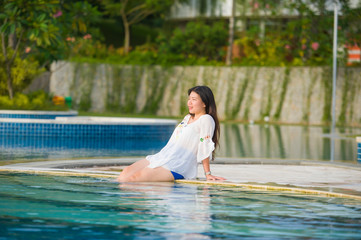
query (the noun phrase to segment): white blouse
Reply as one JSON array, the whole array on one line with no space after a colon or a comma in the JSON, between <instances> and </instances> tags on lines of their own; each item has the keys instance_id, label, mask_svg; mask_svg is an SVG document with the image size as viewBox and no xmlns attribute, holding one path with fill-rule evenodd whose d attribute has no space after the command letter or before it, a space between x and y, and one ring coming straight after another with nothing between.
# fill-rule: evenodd
<instances>
[{"instance_id":1,"label":"white blouse","mask_svg":"<svg viewBox=\"0 0 361 240\"><path fill-rule=\"evenodd\" d=\"M191 115L187 114L183 120L175 129L170 139L165 147L161 151L156 154L147 156L146 159L151 163L147 166L150 168L162 167L182 175L186 179L192 179L197 177L197 163L201 163L204 159L208 158L212 161L212 153L215 148L215 145L212 140L215 127L215 123L212 117L207 114L203 115L197 120L189 124L188 125Z\"/></svg>"}]
</instances>

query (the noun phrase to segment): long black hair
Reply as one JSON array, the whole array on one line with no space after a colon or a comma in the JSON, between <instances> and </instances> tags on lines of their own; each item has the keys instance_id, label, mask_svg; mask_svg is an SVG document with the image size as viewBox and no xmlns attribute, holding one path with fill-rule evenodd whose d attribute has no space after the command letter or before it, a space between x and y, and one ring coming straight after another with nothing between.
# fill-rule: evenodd
<instances>
[{"instance_id":1,"label":"long black hair","mask_svg":"<svg viewBox=\"0 0 361 240\"><path fill-rule=\"evenodd\" d=\"M201 98L206 107L205 109L207 114L211 115L215 123L215 127L214 132L212 139L212 140L215 144L215 149L218 145L219 147L220 127L217 112L216 104L212 90L207 86L197 86L190 88L188 91L188 96L193 92L197 93ZM214 157L214 153L213 151L213 155Z\"/></svg>"}]
</instances>

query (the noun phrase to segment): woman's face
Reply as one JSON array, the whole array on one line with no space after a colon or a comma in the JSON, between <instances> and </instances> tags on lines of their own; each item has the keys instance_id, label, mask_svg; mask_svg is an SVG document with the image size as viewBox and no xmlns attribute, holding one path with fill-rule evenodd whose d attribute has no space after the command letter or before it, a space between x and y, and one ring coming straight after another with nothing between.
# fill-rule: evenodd
<instances>
[{"instance_id":1,"label":"woman's face","mask_svg":"<svg viewBox=\"0 0 361 240\"><path fill-rule=\"evenodd\" d=\"M198 115L199 114L205 114L206 112L205 108L206 106L204 102L203 102L201 98L197 93L193 92L191 92L188 98L188 104L187 104L189 109L189 113L192 114Z\"/></svg>"}]
</instances>

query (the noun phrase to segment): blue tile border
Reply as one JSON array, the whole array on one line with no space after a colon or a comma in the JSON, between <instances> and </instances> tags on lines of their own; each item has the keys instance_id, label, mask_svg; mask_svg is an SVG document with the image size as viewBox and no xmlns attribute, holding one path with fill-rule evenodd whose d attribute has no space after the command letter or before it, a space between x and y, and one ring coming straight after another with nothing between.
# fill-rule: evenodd
<instances>
[{"instance_id":1,"label":"blue tile border","mask_svg":"<svg viewBox=\"0 0 361 240\"><path fill-rule=\"evenodd\" d=\"M79 118L67 118L58 120L32 119L0 119L0 136L5 136L14 137L18 136L29 137L48 137L71 138L93 138L98 140L103 139L125 139L155 141L165 141L170 137L177 123L175 120L148 119L133 119L111 118Z\"/></svg>"},{"instance_id":2,"label":"blue tile border","mask_svg":"<svg viewBox=\"0 0 361 240\"><path fill-rule=\"evenodd\" d=\"M83 117L61 117L54 119L30 119L0 118L0 153L4 152L4 156L0 154L0 159L5 156L5 159L11 159L24 158L24 153L41 158L56 157L65 158L69 156L74 157L103 156L114 156L114 154L121 156L142 156L156 153L167 143L178 122L177 120L154 119L125 118Z\"/></svg>"},{"instance_id":3,"label":"blue tile border","mask_svg":"<svg viewBox=\"0 0 361 240\"><path fill-rule=\"evenodd\" d=\"M46 159L49 153L58 155L53 157L58 158L58 156L84 156L99 156L97 155L106 156L114 156L113 153L116 152L117 156L128 156L132 155L141 156L158 152L167 142L168 138L163 141L151 141L148 139L128 139L106 138L102 139L96 138L62 137L48 137L26 136L0 136L0 152L4 152L8 157L11 152L9 160L13 157L20 156L20 158L24 158L24 152L30 153L29 156L43 154ZM0 163L1 161L3 156L0 155ZM26 155L25 158L29 158Z\"/></svg>"},{"instance_id":4,"label":"blue tile border","mask_svg":"<svg viewBox=\"0 0 361 240\"><path fill-rule=\"evenodd\" d=\"M69 124L35 123L22 123L0 122L0 135L7 136L24 136L69 137L81 137L104 138L137 138L142 139L146 138L153 139L163 138L163 136L169 137L169 133L173 131L175 126L159 125L155 126L149 125L107 125L95 124L91 125L81 124Z\"/></svg>"}]
</instances>

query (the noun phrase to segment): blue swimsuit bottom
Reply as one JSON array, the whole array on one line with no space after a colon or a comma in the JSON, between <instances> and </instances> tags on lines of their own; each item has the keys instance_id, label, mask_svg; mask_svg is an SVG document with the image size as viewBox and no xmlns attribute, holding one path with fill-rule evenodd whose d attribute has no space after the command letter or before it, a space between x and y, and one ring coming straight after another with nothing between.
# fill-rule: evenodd
<instances>
[{"instance_id":1,"label":"blue swimsuit bottom","mask_svg":"<svg viewBox=\"0 0 361 240\"><path fill-rule=\"evenodd\" d=\"M172 171L171 172L174 178L174 180L183 179L185 178L182 176L182 175Z\"/></svg>"}]
</instances>

